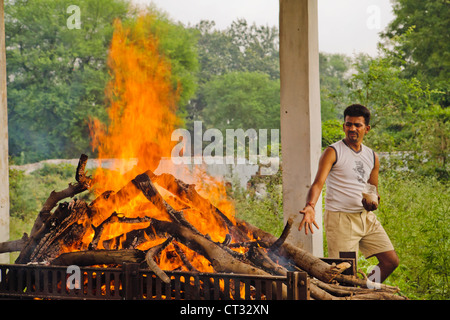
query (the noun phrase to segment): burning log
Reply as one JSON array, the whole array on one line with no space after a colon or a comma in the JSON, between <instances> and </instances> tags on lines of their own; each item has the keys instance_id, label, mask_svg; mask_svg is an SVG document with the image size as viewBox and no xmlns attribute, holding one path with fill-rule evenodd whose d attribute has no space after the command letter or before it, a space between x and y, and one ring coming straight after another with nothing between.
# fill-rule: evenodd
<instances>
[{"instance_id":1,"label":"burning log","mask_svg":"<svg viewBox=\"0 0 450 320\"><path fill-rule=\"evenodd\" d=\"M135 249L122 249L118 250L94 250L71 252L64 253L51 261L52 265L60 265L64 266L73 265L83 266L102 265L119 265L127 262L132 263L142 263L145 259L145 252Z\"/></svg>"},{"instance_id":2,"label":"burning log","mask_svg":"<svg viewBox=\"0 0 450 320\"><path fill-rule=\"evenodd\" d=\"M173 175L164 173L160 175L156 176L151 172L147 170L146 174L157 183L169 191L179 196L183 201L192 202L195 207L208 208L212 214L212 217L219 225L227 227L233 237L239 242L249 240L248 236L235 226L231 220L216 207L211 204L208 200L199 195L195 188L196 186L187 184L180 180L175 178Z\"/></svg>"},{"instance_id":3,"label":"burning log","mask_svg":"<svg viewBox=\"0 0 450 320\"><path fill-rule=\"evenodd\" d=\"M154 257L155 256L163 250L172 242L173 238L169 237L165 242L148 250L145 257L145 261L146 261L148 266L162 281L166 283L170 283L170 278L162 271L154 260L153 261Z\"/></svg>"},{"instance_id":4,"label":"burning log","mask_svg":"<svg viewBox=\"0 0 450 320\"><path fill-rule=\"evenodd\" d=\"M77 194L91 187L92 181L85 173L86 156L82 155L76 171L77 183L60 192L52 192L37 217L30 236L17 241L0 244L0 252L16 250L21 252L15 263L45 262L57 265L118 265L128 262L145 264L166 283L170 283L170 279L160 267L157 256L170 245L175 255L188 270L198 272L189 257L203 257L216 272L256 275L287 275L288 270L302 269L315 279L310 283L312 297L316 299L399 299L404 298L395 294L399 290L394 287L372 283L355 277L342 274L346 265L331 265L303 250L285 242L292 225L292 220L288 221L279 239L239 219L232 221L218 209L198 194L193 185L188 185L169 174L155 175L151 170L138 175L117 192L109 191L102 194L89 204L81 200L74 199L68 203L59 201ZM219 226L224 233L222 240L218 241L199 231L194 222L185 218L184 211L193 208L206 212L214 223ZM139 197L149 202L140 204L144 214L136 215L119 214L116 210ZM155 184L167 190L186 207L180 210L173 207L156 188ZM132 229L124 228L112 237L105 237L106 228L120 225L131 225ZM158 219L145 213L158 210ZM191 250L188 256L183 250ZM50 211L57 206L53 213Z\"/></svg>"}]
</instances>

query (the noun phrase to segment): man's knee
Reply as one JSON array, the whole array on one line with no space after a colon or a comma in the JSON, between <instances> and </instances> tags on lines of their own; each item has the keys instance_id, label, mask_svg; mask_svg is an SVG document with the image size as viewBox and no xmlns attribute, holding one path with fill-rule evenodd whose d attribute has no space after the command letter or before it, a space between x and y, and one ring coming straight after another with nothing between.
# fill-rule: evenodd
<instances>
[{"instance_id":1,"label":"man's knee","mask_svg":"<svg viewBox=\"0 0 450 320\"><path fill-rule=\"evenodd\" d=\"M395 251L389 251L376 255L379 261L380 265L384 267L385 269L393 271L394 270L398 267L399 263L399 258Z\"/></svg>"}]
</instances>

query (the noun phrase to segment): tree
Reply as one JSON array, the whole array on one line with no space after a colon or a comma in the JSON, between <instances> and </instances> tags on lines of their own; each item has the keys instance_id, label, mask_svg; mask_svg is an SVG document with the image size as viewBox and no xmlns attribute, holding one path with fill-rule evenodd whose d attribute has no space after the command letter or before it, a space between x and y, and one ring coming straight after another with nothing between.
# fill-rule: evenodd
<instances>
[{"instance_id":1,"label":"tree","mask_svg":"<svg viewBox=\"0 0 450 320\"><path fill-rule=\"evenodd\" d=\"M87 122L89 116L104 118L103 93L108 77L106 67L107 52L112 32L112 21L117 18L124 18L128 9L127 1L120 0L87 0L77 1L80 15L81 28L68 28L69 20L73 12L67 10L74 2L69 0L53 0L31 1L18 0L5 2L6 41L7 51L9 136L10 156L23 162L29 162L51 157L75 157L89 148L89 136Z\"/></svg>"},{"instance_id":2,"label":"tree","mask_svg":"<svg viewBox=\"0 0 450 320\"><path fill-rule=\"evenodd\" d=\"M214 28L215 24L213 21L202 21L196 25L194 29L197 33L198 40L197 44L198 50L198 56L200 68L198 74L198 88L195 99L191 99L187 108L188 112L187 127L192 130L193 121L203 119L203 109L208 108L205 98L205 87L207 83L217 77L233 72L256 72L267 74L271 80L279 79L278 31L276 27L250 25L243 19L238 19L231 24L226 30L218 30Z\"/></svg>"},{"instance_id":3,"label":"tree","mask_svg":"<svg viewBox=\"0 0 450 320\"><path fill-rule=\"evenodd\" d=\"M244 130L252 128L255 129L274 129L279 128L280 122L279 81L270 79L268 75L258 72L231 72L215 78L204 86L204 94L207 107L202 111L202 117L205 121L207 126L216 128L220 130L229 129L236 129L240 128Z\"/></svg>"},{"instance_id":4,"label":"tree","mask_svg":"<svg viewBox=\"0 0 450 320\"><path fill-rule=\"evenodd\" d=\"M435 1L395 0L393 6L393 11L396 16L395 18L381 35L385 41L385 46L389 47L391 56L396 58L395 63L405 68L402 73L402 77L411 78L415 77L424 83L428 83L434 89L439 89L447 94L437 96L442 100L439 101L442 106L449 106L448 94L450 86L448 80L450 77L449 69L450 65L450 40L448 31L450 28L450 5L449 1Z\"/></svg>"},{"instance_id":5,"label":"tree","mask_svg":"<svg viewBox=\"0 0 450 320\"><path fill-rule=\"evenodd\" d=\"M335 54L319 53L319 66L320 80L321 102L321 117L322 121L334 120L338 117L342 117L343 110L349 103L347 96L348 94L348 89L346 84L348 80L348 73L351 66L351 58L343 54ZM332 122L328 123L333 126Z\"/></svg>"},{"instance_id":6,"label":"tree","mask_svg":"<svg viewBox=\"0 0 450 320\"><path fill-rule=\"evenodd\" d=\"M105 88L110 76L107 64L108 55L115 19L119 19L125 24L136 24L138 13L130 7L127 0L81 0L74 6L71 0L50 0L32 1L18 0L6 2L6 20L8 75L8 104L10 151L13 161L30 162L50 158L73 158L90 151L89 119L96 118L106 123L107 117L106 113ZM178 103L183 107L193 95L196 88L197 55L195 34L181 25L173 22L155 8L149 7L149 15L156 18L147 19L145 32L151 33L158 37L161 54L167 56L171 63L171 79L175 90L179 95ZM78 8L80 26L74 24L72 7ZM180 116L185 117L185 110L181 107Z\"/></svg>"}]
</instances>

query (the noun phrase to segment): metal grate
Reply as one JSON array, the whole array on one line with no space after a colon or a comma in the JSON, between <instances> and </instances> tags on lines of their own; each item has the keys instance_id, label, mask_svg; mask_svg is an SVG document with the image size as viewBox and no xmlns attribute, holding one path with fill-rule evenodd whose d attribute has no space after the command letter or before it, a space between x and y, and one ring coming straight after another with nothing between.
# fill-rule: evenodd
<instances>
[{"instance_id":1,"label":"metal grate","mask_svg":"<svg viewBox=\"0 0 450 320\"><path fill-rule=\"evenodd\" d=\"M80 268L75 271L71 270L66 267L34 265L0 265L0 298L31 299L35 298L54 299L131 300L256 300L280 300L284 299L295 300L309 298L309 282L306 272L289 272L287 277L277 276L259 276L213 273L196 273L172 271L165 272L171 280L169 284L164 283L151 271L144 269L140 269L138 264L124 264L122 268L96 268L92 267Z\"/></svg>"}]
</instances>

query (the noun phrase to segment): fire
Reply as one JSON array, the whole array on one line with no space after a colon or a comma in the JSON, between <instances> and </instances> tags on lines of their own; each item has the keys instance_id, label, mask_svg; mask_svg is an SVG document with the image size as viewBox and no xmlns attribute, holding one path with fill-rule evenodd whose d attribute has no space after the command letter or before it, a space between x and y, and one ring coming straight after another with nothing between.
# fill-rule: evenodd
<instances>
[{"instance_id":1,"label":"fire","mask_svg":"<svg viewBox=\"0 0 450 320\"><path fill-rule=\"evenodd\" d=\"M171 220L168 216L152 206L142 193L130 194L125 195L128 201L111 201L108 191L114 195L137 175L149 170L154 172L158 167L162 158L168 158L175 143L171 141L171 133L183 123L176 115L180 84L174 85L170 62L160 51L158 38L149 31L155 18L151 15L143 15L131 27L122 25L120 21L115 22L108 63L110 69L111 79L106 89L109 121L107 125L94 118L90 125L93 149L97 150L100 161L115 159L112 170L100 169L95 172L93 189L97 199L95 215L86 223L97 228L115 212L117 217L136 218L148 217L163 220ZM196 189L199 194L210 201L234 222L234 208L231 202L226 199L225 186L198 168L193 171L186 168L177 168L181 180L195 181ZM224 241L227 232L224 227L214 222L213 216L208 215L210 208L195 207L185 210L186 205L155 183L162 196L176 210L182 210L186 219L203 234L208 234L213 241ZM121 223L110 223L104 229L97 249L107 248L107 244L112 240L119 241L119 249L124 239L122 235L134 229L142 229L148 227L149 221L135 224ZM184 267L173 245L169 245L160 255L158 263L162 269L169 270ZM190 262L198 270L204 272L213 272L212 266L206 258L183 246L183 251ZM136 249L146 250L164 241L166 239L149 239L140 245ZM84 235L83 242L87 246L95 236L92 229ZM165 166L175 166L169 161L165 161ZM102 194L109 199L102 202Z\"/></svg>"}]
</instances>

